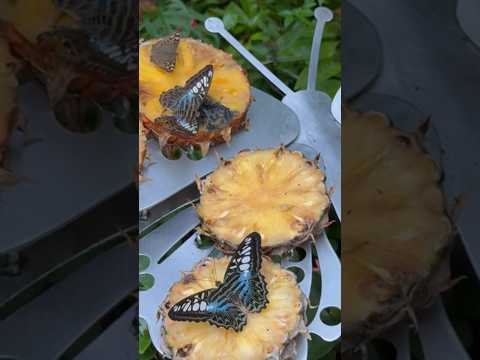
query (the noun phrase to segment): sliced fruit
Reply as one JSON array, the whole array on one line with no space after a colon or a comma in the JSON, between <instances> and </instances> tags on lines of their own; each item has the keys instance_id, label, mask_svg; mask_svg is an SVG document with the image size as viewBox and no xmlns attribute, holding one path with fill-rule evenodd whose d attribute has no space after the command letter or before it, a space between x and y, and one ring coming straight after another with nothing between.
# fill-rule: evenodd
<instances>
[{"instance_id":1,"label":"sliced fruit","mask_svg":"<svg viewBox=\"0 0 480 360\"><path fill-rule=\"evenodd\" d=\"M342 312L342 330L343 344L349 346L368 340L402 318L414 308L427 306L438 293L447 286L449 281L448 252L452 237L452 224L446 210L444 197L441 187L441 170L423 148L421 136L405 132L393 127L385 115L378 113L357 113L344 108L342 122L342 137L348 141L348 146L343 147L342 175L344 180L342 185L344 203L342 257L342 295L345 300Z\"/></svg>"},{"instance_id":2,"label":"sliced fruit","mask_svg":"<svg viewBox=\"0 0 480 360\"><path fill-rule=\"evenodd\" d=\"M216 287L218 282L223 281L224 274L230 260L229 256L218 259L208 258L199 263L191 272L184 274L182 280L173 285L160 310L163 323L163 335L165 342L169 348L173 359L205 360L286 359L295 359L295 338L301 334L306 334L305 317L306 299L297 284L295 275L290 271L283 269L268 258L263 258L261 271L265 278L268 290L268 306L259 313L248 313L246 326L240 332L211 325L206 322L183 322L171 320L167 314L171 306L184 298L200 291Z\"/></svg>"},{"instance_id":3,"label":"sliced fruit","mask_svg":"<svg viewBox=\"0 0 480 360\"><path fill-rule=\"evenodd\" d=\"M163 38L145 42L140 45L139 65L140 113L147 128L151 129L158 139L161 147L177 145L184 149L197 145L205 155L211 145L228 142L233 134L247 125L246 115L251 99L251 94L249 82L243 70L234 60L232 56L211 46L190 38L180 39L176 52L175 67L171 72L152 62L152 50L158 42L167 40ZM159 118L171 116L172 112L159 102L160 95L177 86L184 87L187 81L207 65L212 65L214 73L212 83L208 93L209 101L222 105L233 112L233 117L227 122L213 126L203 126L196 134L186 134L173 131L171 127L162 122L155 122ZM171 69L171 61L166 68ZM205 119L203 112L201 118ZM158 56L158 48L155 55ZM169 53L173 50L169 48Z\"/></svg>"},{"instance_id":4,"label":"sliced fruit","mask_svg":"<svg viewBox=\"0 0 480 360\"><path fill-rule=\"evenodd\" d=\"M202 221L201 231L216 239L225 250L233 249L240 244L244 237L253 231L262 235L262 247L266 250L280 253L309 239L321 230L326 220L330 202L325 183L325 175L315 162L307 160L300 152L290 151L283 147L276 149L240 152L232 161L222 161L219 167L203 181L199 181L198 185L201 196L197 212Z\"/></svg>"}]
</instances>

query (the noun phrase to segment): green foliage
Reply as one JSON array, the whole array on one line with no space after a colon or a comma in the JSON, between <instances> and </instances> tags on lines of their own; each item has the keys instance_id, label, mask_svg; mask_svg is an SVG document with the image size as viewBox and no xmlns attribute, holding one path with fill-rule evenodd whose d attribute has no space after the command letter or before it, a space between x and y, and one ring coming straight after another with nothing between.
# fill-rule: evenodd
<instances>
[{"instance_id":1,"label":"green foliage","mask_svg":"<svg viewBox=\"0 0 480 360\"><path fill-rule=\"evenodd\" d=\"M306 88L309 58L315 24L313 11L318 5L329 6L335 13L335 19L326 25L321 51L317 87L333 96L340 86L341 67L340 62L340 18L339 14L340 0L301 1L295 0L245 0L235 1L213 0L195 0L188 2L177 0L158 0L156 10L145 14L140 26L140 37L146 39L164 36L176 30L182 31L183 36L196 38L221 48L234 55L236 59L247 71L252 85L279 97L282 95L219 36L208 33L203 27L204 20L212 15L222 18L227 29L251 52L291 88L297 90Z\"/></svg>"}]
</instances>

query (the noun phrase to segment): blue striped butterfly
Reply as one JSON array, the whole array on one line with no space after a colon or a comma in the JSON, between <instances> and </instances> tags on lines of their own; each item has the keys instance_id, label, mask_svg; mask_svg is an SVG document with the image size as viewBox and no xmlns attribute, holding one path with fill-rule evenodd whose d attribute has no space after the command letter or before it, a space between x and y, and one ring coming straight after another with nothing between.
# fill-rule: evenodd
<instances>
[{"instance_id":1,"label":"blue striped butterfly","mask_svg":"<svg viewBox=\"0 0 480 360\"><path fill-rule=\"evenodd\" d=\"M168 315L172 320L181 321L205 322L220 327L241 331L247 322L247 313L252 312L257 313L263 310L268 304L268 292L264 276L260 273L262 260L261 247L261 236L257 233L252 233L244 239L232 257L225 273L223 281L217 288L209 289L190 296L173 305L169 311Z\"/></svg>"},{"instance_id":2,"label":"blue striped butterfly","mask_svg":"<svg viewBox=\"0 0 480 360\"><path fill-rule=\"evenodd\" d=\"M194 134L198 133L199 127L199 110L204 101L207 96L213 77L213 65L207 65L187 81L184 87L177 86L165 92L160 95L160 103L166 108L172 111L174 115L161 117L154 121L158 123L165 123L170 127L181 132L188 134Z\"/></svg>"},{"instance_id":3,"label":"blue striped butterfly","mask_svg":"<svg viewBox=\"0 0 480 360\"><path fill-rule=\"evenodd\" d=\"M118 64L124 66L125 70L130 71L134 70L138 67L137 63L138 59L138 0L55 0L58 7L78 20L82 30L89 34L91 46L97 51Z\"/></svg>"}]
</instances>

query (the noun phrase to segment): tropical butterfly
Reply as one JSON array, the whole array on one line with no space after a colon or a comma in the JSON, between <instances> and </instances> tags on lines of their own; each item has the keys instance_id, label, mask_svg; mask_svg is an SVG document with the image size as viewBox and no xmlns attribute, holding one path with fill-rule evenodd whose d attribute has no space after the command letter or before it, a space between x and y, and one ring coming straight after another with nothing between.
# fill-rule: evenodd
<instances>
[{"instance_id":1,"label":"tropical butterfly","mask_svg":"<svg viewBox=\"0 0 480 360\"><path fill-rule=\"evenodd\" d=\"M177 49L180 39L180 33L176 32L168 37L169 38L159 40L152 46L150 58L152 62L160 67L167 72L171 72L175 69L176 65Z\"/></svg>"},{"instance_id":2,"label":"tropical butterfly","mask_svg":"<svg viewBox=\"0 0 480 360\"><path fill-rule=\"evenodd\" d=\"M89 35L81 29L68 28L64 27L60 27L53 30L42 33L38 35L37 40L39 44L55 51L57 57L64 60L69 64L76 65L80 71L90 71L104 74L110 76L120 76L125 73L125 67L102 53L91 43Z\"/></svg>"},{"instance_id":3,"label":"tropical butterfly","mask_svg":"<svg viewBox=\"0 0 480 360\"><path fill-rule=\"evenodd\" d=\"M203 103L208 93L212 81L213 73L213 65L207 65L201 70L187 81L185 87L178 86L161 94L160 99L160 103L166 108L173 112L175 116L167 116L156 119L156 122L164 122L171 126L175 129L188 134L196 134L199 129L199 109Z\"/></svg>"},{"instance_id":4,"label":"tropical butterfly","mask_svg":"<svg viewBox=\"0 0 480 360\"><path fill-rule=\"evenodd\" d=\"M207 96L207 97L202 105L199 109L199 117L201 122L205 127L209 131L211 131L224 128L226 126L230 123L235 113L220 103L215 101Z\"/></svg>"},{"instance_id":5,"label":"tropical butterfly","mask_svg":"<svg viewBox=\"0 0 480 360\"><path fill-rule=\"evenodd\" d=\"M81 30L85 31L90 37L91 46L96 48L96 50L122 66L128 71L132 71L138 67L138 0L55 0L57 6L78 20L80 24Z\"/></svg>"},{"instance_id":6,"label":"tropical butterfly","mask_svg":"<svg viewBox=\"0 0 480 360\"><path fill-rule=\"evenodd\" d=\"M181 321L205 322L220 327L241 331L246 324L248 311L258 313L266 307L268 302L267 296L268 292L265 280L260 271L262 259L261 248L261 236L257 233L252 233L246 237L240 245L230 261L224 276L223 282L216 288L206 290L190 296L173 305L170 309L168 315L172 320Z\"/></svg>"}]
</instances>

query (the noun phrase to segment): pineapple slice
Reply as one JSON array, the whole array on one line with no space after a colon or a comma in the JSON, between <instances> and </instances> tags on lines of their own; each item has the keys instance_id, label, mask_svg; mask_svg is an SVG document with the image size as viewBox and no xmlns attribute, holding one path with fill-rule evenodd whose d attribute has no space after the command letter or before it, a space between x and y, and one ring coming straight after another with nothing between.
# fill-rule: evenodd
<instances>
[{"instance_id":1,"label":"pineapple slice","mask_svg":"<svg viewBox=\"0 0 480 360\"><path fill-rule=\"evenodd\" d=\"M452 236L452 225L446 211L444 198L440 185L441 173L436 164L424 150L419 137L394 128L382 113L356 113L344 108L342 130L344 139L348 139L348 146L343 147L342 175L344 180L342 185L344 204L342 256L342 293L345 300L342 313L343 344L349 346L366 341L400 319L412 308L425 306L449 282L448 263L448 251Z\"/></svg>"},{"instance_id":2,"label":"pineapple slice","mask_svg":"<svg viewBox=\"0 0 480 360\"><path fill-rule=\"evenodd\" d=\"M262 237L262 249L280 253L307 240L323 228L330 202L324 181L325 176L315 163L306 159L303 154L281 147L276 149L240 152L232 161L223 161L218 169L198 184L201 195L197 212L202 221L202 231L220 242L226 251L236 248L250 232L259 232Z\"/></svg>"},{"instance_id":3,"label":"pineapple slice","mask_svg":"<svg viewBox=\"0 0 480 360\"><path fill-rule=\"evenodd\" d=\"M191 272L184 274L183 279L177 283L173 285L160 310L160 314L163 320L163 335L165 342L169 348L173 359L206 360L238 360L295 359L295 339L298 335L307 333L305 322L306 299L297 284L295 275L291 272L282 268L266 257L263 258L261 271L265 278L268 289L268 298L269 302L266 308L259 313L249 313L245 327L239 332L229 329L216 327L206 323L173 321L168 316L168 311L171 306L182 299L200 291L216 287L217 282L221 282L230 260L229 256L218 259L208 258L199 263Z\"/></svg>"},{"instance_id":4,"label":"pineapple slice","mask_svg":"<svg viewBox=\"0 0 480 360\"><path fill-rule=\"evenodd\" d=\"M182 148L198 145L205 155L211 145L230 141L232 134L247 125L246 115L251 99L251 92L248 80L243 70L234 60L232 56L211 46L190 38L180 39L177 50L176 66L174 71L170 72L165 71L151 61L150 57L152 46L159 40L151 40L140 44L139 63L139 111L146 127L150 129L158 138L162 148L166 145L176 145ZM214 100L229 108L235 114L229 124L221 129L211 130L202 129L195 135L190 136L173 132L163 125L155 123L155 119L165 115L170 115L169 111L160 104L159 98L162 93L177 86L184 86L187 80L208 64L213 65L214 73L209 95Z\"/></svg>"}]
</instances>

